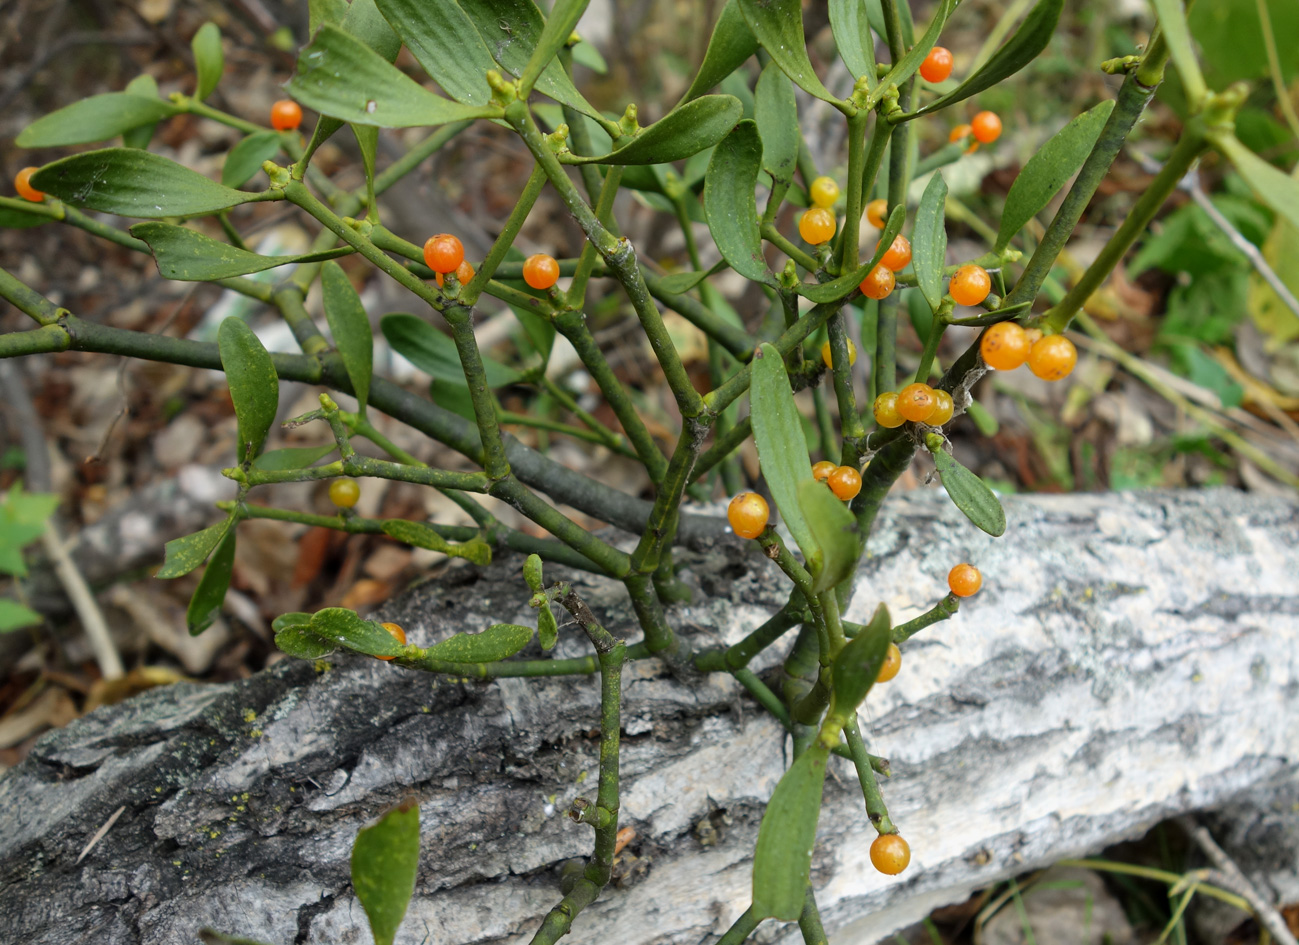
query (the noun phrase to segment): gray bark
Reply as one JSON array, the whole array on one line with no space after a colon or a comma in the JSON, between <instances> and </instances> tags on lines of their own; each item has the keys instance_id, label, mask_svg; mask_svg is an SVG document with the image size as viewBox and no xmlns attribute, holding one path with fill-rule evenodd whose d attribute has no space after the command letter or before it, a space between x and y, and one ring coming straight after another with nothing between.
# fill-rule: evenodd
<instances>
[{"instance_id":1,"label":"gray bark","mask_svg":"<svg viewBox=\"0 0 1299 945\"><path fill-rule=\"evenodd\" d=\"M898 622L925 610L944 593L947 569L965 559L982 568L986 585L956 616L907 642L901 675L871 693L861 715L873 751L891 759L893 775L883 786L890 813L913 848L912 866L898 879L875 874L866 858L872 830L850 768L832 764L812 869L822 915L836 942L868 942L1001 878L1131 837L1171 814L1225 807L1252 789L1294 778L1299 748L1299 505L1227 492L1007 498L1008 536L996 542L970 526L940 493L926 492L891 499L877 524L849 616L860 621L883 598ZM399 943L524 942L559 896L557 865L590 851L590 830L562 816L575 796L594 796L598 684L591 678L473 682L430 677L357 656L334 656L328 669L289 660L236 685L176 685L97 712L45 738L0 785L0 942L185 943L204 925L277 943L369 941L349 883L349 848L358 829L388 806L413 795L422 805L423 859L419 882ZM776 725L726 677L679 681L650 660L630 666L625 677L622 819L638 833L618 863L618 883L575 921L572 943L698 943L723 932L747 904L752 848L764 804L784 768L786 744ZM674 625L698 648L736 640L783 602L785 581L767 559L730 539L689 560L696 603L673 610ZM382 611L425 645L456 631L533 619L515 558L478 572L460 567L407 593ZM617 585L585 575L568 575L612 631L630 635L634 624ZM584 638L572 627L561 630L560 656L585 654ZM120 806L123 814L78 865L81 849ZM763 926L762 941L780 940L789 931Z\"/></svg>"}]
</instances>

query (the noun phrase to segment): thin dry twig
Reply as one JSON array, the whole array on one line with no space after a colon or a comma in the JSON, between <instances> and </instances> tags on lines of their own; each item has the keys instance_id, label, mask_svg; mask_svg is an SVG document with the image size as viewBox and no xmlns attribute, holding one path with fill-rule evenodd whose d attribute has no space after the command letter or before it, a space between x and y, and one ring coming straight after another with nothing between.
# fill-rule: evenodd
<instances>
[{"instance_id":1,"label":"thin dry twig","mask_svg":"<svg viewBox=\"0 0 1299 945\"><path fill-rule=\"evenodd\" d=\"M127 806L123 805L116 810L93 836L77 858L76 863L79 864L91 851L94 847L108 832L124 812Z\"/></svg>"}]
</instances>

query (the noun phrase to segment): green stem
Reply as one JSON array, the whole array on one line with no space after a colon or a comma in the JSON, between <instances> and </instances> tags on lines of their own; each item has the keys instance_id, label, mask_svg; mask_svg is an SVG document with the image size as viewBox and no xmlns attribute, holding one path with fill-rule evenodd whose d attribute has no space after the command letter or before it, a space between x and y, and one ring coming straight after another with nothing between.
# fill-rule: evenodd
<instances>
[{"instance_id":1,"label":"green stem","mask_svg":"<svg viewBox=\"0 0 1299 945\"><path fill-rule=\"evenodd\" d=\"M774 643L790 629L803 621L806 606L801 593L794 593L786 605L740 641L727 648L710 650L697 654L694 660L695 667L702 672L719 671L734 671L744 669L752 659Z\"/></svg>"},{"instance_id":2,"label":"green stem","mask_svg":"<svg viewBox=\"0 0 1299 945\"><path fill-rule=\"evenodd\" d=\"M589 240L583 247L566 299L569 307L581 309L584 305L588 283L598 257L595 245ZM623 172L622 166L616 165L609 168L599 192L599 197L595 210L596 217L606 228L612 220L613 203L619 191L619 187Z\"/></svg>"},{"instance_id":3,"label":"green stem","mask_svg":"<svg viewBox=\"0 0 1299 945\"><path fill-rule=\"evenodd\" d=\"M813 890L810 884L807 889L803 911L799 919L799 926L805 945L828 945L828 940L823 927L815 901Z\"/></svg>"},{"instance_id":4,"label":"green stem","mask_svg":"<svg viewBox=\"0 0 1299 945\"><path fill-rule=\"evenodd\" d=\"M742 945L757 928L762 923L763 919L754 915L751 905L717 941L716 945Z\"/></svg>"},{"instance_id":5,"label":"green stem","mask_svg":"<svg viewBox=\"0 0 1299 945\"><path fill-rule=\"evenodd\" d=\"M776 229L774 223L769 223L761 227L761 237L770 242L809 273L814 273L820 270L820 264L815 258L798 247Z\"/></svg>"},{"instance_id":6,"label":"green stem","mask_svg":"<svg viewBox=\"0 0 1299 945\"><path fill-rule=\"evenodd\" d=\"M922 630L934 624L950 618L959 611L960 599L950 592L928 611L903 624L894 627L891 632L891 638L893 643L902 643Z\"/></svg>"},{"instance_id":7,"label":"green stem","mask_svg":"<svg viewBox=\"0 0 1299 945\"><path fill-rule=\"evenodd\" d=\"M861 491L852 502L851 509L856 516L863 545L870 533L883 501L895 482L908 467L917 446L909 436L899 436L878 451L862 474L863 482Z\"/></svg>"},{"instance_id":8,"label":"green stem","mask_svg":"<svg viewBox=\"0 0 1299 945\"><path fill-rule=\"evenodd\" d=\"M868 754L854 713L842 728L857 772L868 817L879 833L896 833L897 829L890 819Z\"/></svg>"},{"instance_id":9,"label":"green stem","mask_svg":"<svg viewBox=\"0 0 1299 945\"><path fill-rule=\"evenodd\" d=\"M646 284L654 298L679 314L705 334L709 339L718 343L737 360L746 361L751 357L754 346L753 339L741 328L722 319L708 306L686 294L668 292L663 287L663 278L645 273Z\"/></svg>"},{"instance_id":10,"label":"green stem","mask_svg":"<svg viewBox=\"0 0 1299 945\"><path fill-rule=\"evenodd\" d=\"M846 206L845 222L838 239L838 271L843 274L857 268L860 237L860 226L863 209L862 197L866 167L868 163L865 142L865 128L871 112L860 110L848 120L848 158ZM872 136L872 145L878 136L879 126L887 123L877 121L876 134Z\"/></svg>"},{"instance_id":11,"label":"green stem","mask_svg":"<svg viewBox=\"0 0 1299 945\"><path fill-rule=\"evenodd\" d=\"M374 186L376 195L380 195L412 171L427 158L440 149L453 138L473 124L473 120L465 120L444 125L438 128L383 171L375 175Z\"/></svg>"},{"instance_id":12,"label":"green stem","mask_svg":"<svg viewBox=\"0 0 1299 945\"><path fill-rule=\"evenodd\" d=\"M67 310L59 307L3 269L0 269L0 296L30 317L43 327L55 326ZM15 351L15 353L33 353L43 349L35 348L30 351ZM20 332L15 334L25 335L34 333ZM11 334L3 337L13 337Z\"/></svg>"},{"instance_id":13,"label":"green stem","mask_svg":"<svg viewBox=\"0 0 1299 945\"><path fill-rule=\"evenodd\" d=\"M691 472L691 483L695 482L725 460L748 439L751 433L751 419L747 416L733 427L716 437L712 446L698 458Z\"/></svg>"},{"instance_id":14,"label":"green stem","mask_svg":"<svg viewBox=\"0 0 1299 945\"><path fill-rule=\"evenodd\" d=\"M845 441L856 441L865 436L865 429L858 414L853 383L851 359L849 353L845 314L841 310L827 321L832 364L831 373L840 416L840 432ZM853 462L857 461L854 454Z\"/></svg>"},{"instance_id":15,"label":"green stem","mask_svg":"<svg viewBox=\"0 0 1299 945\"><path fill-rule=\"evenodd\" d=\"M453 471L411 466L354 454L349 457L329 464L302 469L282 470L266 470L251 468L245 473L249 486L255 486L287 482L315 481L343 476L378 478L478 493L488 492L489 483L485 474Z\"/></svg>"},{"instance_id":16,"label":"green stem","mask_svg":"<svg viewBox=\"0 0 1299 945\"><path fill-rule=\"evenodd\" d=\"M469 283L460 291L460 298L466 306L472 307L479 297L512 246L546 182L546 176L540 165L534 165L523 190L492 247Z\"/></svg>"}]
</instances>

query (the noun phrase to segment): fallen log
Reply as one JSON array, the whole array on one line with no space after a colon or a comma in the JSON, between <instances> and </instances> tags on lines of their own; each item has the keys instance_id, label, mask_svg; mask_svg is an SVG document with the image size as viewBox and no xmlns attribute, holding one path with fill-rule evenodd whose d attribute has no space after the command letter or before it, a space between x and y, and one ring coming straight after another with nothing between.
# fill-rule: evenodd
<instances>
[{"instance_id":1,"label":"fallen log","mask_svg":"<svg viewBox=\"0 0 1299 945\"><path fill-rule=\"evenodd\" d=\"M861 719L872 749L892 762L883 790L891 815L911 844L913 864L899 879L875 874L867 858L871 829L850 767L831 762L812 876L825 925L840 942L869 942L998 879L1132 837L1169 815L1229 806L1253 787L1293 780L1299 761L1299 503L1214 491L1007 498L1008 535L996 542L971 527L939 492L891 498L876 526L848 617L861 620L883 599L898 622L926 610L942 595L950 565L968 559L984 571L985 587L954 616L906 642L901 675L869 694ZM221 686L176 685L94 713L44 738L0 786L0 941L184 944L204 925L274 943L368 941L347 871L351 842L364 823L408 796L421 802L423 850L419 882L399 943L523 942L560 897L558 866L589 852L590 830L563 816L572 800L595 791L598 683L590 677L472 681L431 677L353 655L334 655L327 665L289 659L243 682ZM572 943L698 943L723 932L748 903L752 848L764 804L787 762L779 727L726 676L676 679L651 660L625 672L622 820L637 833L619 858L614 885L573 924ZM684 561L696 601L673 610L674 625L697 649L737 640L783 602L786 583L772 562L730 538ZM394 600L381 612L424 646L457 631L533 619L515 558L483 569L455 568ZM635 626L618 585L572 573L575 588L617 636ZM585 639L572 627L561 630L560 656L586 655ZM779 940L784 932L764 925L759 940ZM753 664L760 671L778 661L770 652Z\"/></svg>"}]
</instances>

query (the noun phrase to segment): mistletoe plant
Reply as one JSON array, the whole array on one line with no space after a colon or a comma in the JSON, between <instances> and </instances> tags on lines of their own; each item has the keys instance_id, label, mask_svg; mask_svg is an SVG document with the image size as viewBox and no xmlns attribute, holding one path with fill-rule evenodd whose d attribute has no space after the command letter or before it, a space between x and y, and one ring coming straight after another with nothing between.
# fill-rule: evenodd
<instances>
[{"instance_id":1,"label":"mistletoe plant","mask_svg":"<svg viewBox=\"0 0 1299 945\"><path fill-rule=\"evenodd\" d=\"M756 841L751 905L720 941L741 942L764 920L798 921L807 941L824 941L809 874L827 760L836 753L854 764L877 838L871 858L884 873L901 872L910 857L876 782L886 763L868 754L857 711L874 683L897 672L901 645L923 628L950 617L983 580L974 566L953 562L949 594L914 620L895 626L882 605L864 626L843 619L854 573L885 495L919 449L931 453L948 495L976 527L1000 536L1006 519L992 491L947 452L943 425L976 406L970 391L991 366L1063 378L1077 357L1064 331L1206 149L1218 149L1272 208L1299 226L1299 184L1236 139L1232 119L1244 90L1210 91L1200 73L1180 0L1152 0L1159 22L1143 52L1101 66L1123 80L1115 96L1068 122L1020 171L984 255L948 266L943 168L1001 133L998 116L982 111L943 148L919 157L913 127L1012 77L1048 47L1064 0L1040 0L980 67L951 79L954 56L938 43L960 2L937 0L922 31L905 0L829 0L836 50L855 82L845 98L826 88L807 55L799 0L727 0L689 90L659 121L641 128L634 104L618 117L594 109L572 81L572 61L593 55L574 32L587 0L555 0L546 16L531 0L312 0L310 40L268 128L205 103L224 71L219 31L211 23L195 34L196 93L162 98L148 76L36 120L17 141L40 149L123 138L123 146L77 153L20 175L18 199L0 198L0 223L21 228L58 220L153 257L165 278L215 283L278 311L302 352L268 353L245 321L227 318L214 344L131 331L81 319L0 270L0 294L38 324L0 337L0 357L79 349L224 370L238 419L238 452L225 474L239 486L218 524L168 544L160 577L174 578L207 564L187 613L191 632L200 633L218 613L230 579L239 523L257 517L376 535L483 563L503 547L523 552L543 651L556 645L555 603L569 611L594 651L582 659L518 658L535 629L505 623L423 648L343 607L276 619L276 643L294 657L317 658L340 646L415 670L468 678L598 673L603 697L597 795L570 813L594 830L594 850L532 939L554 943L609 881L618 825L620 676L626 661L658 658L675 670L729 673L793 735L792 763L775 790ZM743 488L736 452L752 436L783 531L770 526L766 498L747 492L731 504L731 525L790 578L789 602L741 642L698 652L673 627L675 545L710 528L682 511L684 498ZM467 126L487 120L510 128L534 160L515 207L485 257L467 264L454 234L394 232L383 225L379 197ZM1053 264L1173 60L1190 107L1182 137L1108 243L1068 292L1049 280ZM657 438L593 337L585 312L593 279L616 282L639 320L681 416L674 443ZM374 374L370 319L337 257L354 254L422 300L430 311L381 318L387 342L434 378L427 398ZM505 432L507 422L592 441L639 460L654 488L650 503L563 466ZM643 267L612 212L624 188L678 219L694 271L659 276ZM147 150L154 127L178 113L225 124L245 134L227 156L219 183ZM417 483L443 491L474 519L475 527L359 516L354 479ZM240 205L287 201L321 227L304 255L263 257L243 244ZM624 584L641 631L627 641L603 627L568 585L544 581L543 560L606 575ZM551 187L587 238L577 259L523 258L513 244L543 188ZM319 409L290 422L326 424L334 442L322 447L266 449L284 380L317 385L353 396L355 411L321 393ZM815 99L838 111L846 128L847 170L842 185L819 173L800 134L799 107ZM587 412L545 370L556 332L570 342L619 423L614 430ZM484 357L474 332L484 295L517 312L527 342L513 366ZM472 461L479 471L430 468L393 445L370 420L373 410L405 423ZM339 513L330 517L255 503L259 485L328 479ZM346 124L364 157L365 186L342 190L311 159ZM670 308L708 337L709 390L698 390L663 320ZM726 268L760 286L774 318L740 320L709 278ZM537 387L571 414L571 423L502 412L494 391L521 383ZM425 137L380 172L376 145L381 128L431 128ZM796 627L776 692L747 667ZM941 370L938 345L951 325L985 327L979 341ZM503 499L551 536L541 539L504 525L474 498ZM575 523L564 504L637 536L630 553ZM925 343L917 360L896 345L902 298ZM808 388L816 408L814 468L794 394ZM403 44L437 86L437 93L393 64ZM721 260L708 269L692 223L705 221ZM303 304L314 283L321 288L328 338ZM308 141L297 132L303 106L320 114ZM247 276L291 264L291 275L275 283ZM1044 228L1034 220L1068 183L1068 190ZM122 230L90 212L145 220ZM792 237L786 204L808 207ZM1034 306L1043 289L1059 290L1045 312ZM870 406L856 399L866 364ZM387 458L358 453L358 437ZM863 217L881 233L863 240Z\"/></svg>"}]
</instances>

